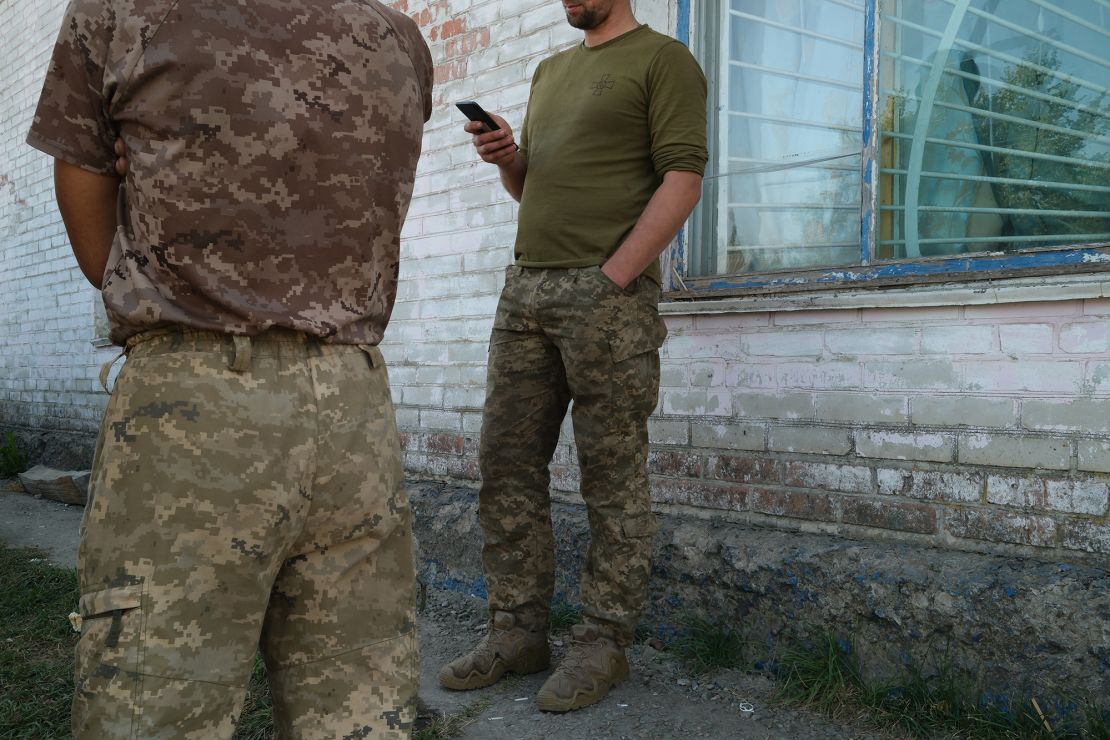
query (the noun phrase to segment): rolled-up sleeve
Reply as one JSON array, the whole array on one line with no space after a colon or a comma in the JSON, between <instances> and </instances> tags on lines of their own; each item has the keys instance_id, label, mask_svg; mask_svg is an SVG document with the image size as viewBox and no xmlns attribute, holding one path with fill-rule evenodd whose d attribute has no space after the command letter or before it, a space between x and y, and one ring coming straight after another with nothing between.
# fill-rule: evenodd
<instances>
[{"instance_id":1,"label":"rolled-up sleeve","mask_svg":"<svg viewBox=\"0 0 1110 740\"><path fill-rule=\"evenodd\" d=\"M63 25L49 65L43 89L27 139L28 144L54 157L97 174L114 175L115 156L113 148L117 134L108 112L109 102L105 96L105 71L113 30L110 4L104 0L71 0L64 17Z\"/></svg>"},{"instance_id":2,"label":"rolled-up sleeve","mask_svg":"<svg viewBox=\"0 0 1110 740\"><path fill-rule=\"evenodd\" d=\"M703 71L687 48L677 41L663 47L653 60L648 70L649 102L649 122L651 137L651 155L656 173L660 176L670 171L689 171L703 176L708 159L707 140L707 83Z\"/></svg>"}]
</instances>

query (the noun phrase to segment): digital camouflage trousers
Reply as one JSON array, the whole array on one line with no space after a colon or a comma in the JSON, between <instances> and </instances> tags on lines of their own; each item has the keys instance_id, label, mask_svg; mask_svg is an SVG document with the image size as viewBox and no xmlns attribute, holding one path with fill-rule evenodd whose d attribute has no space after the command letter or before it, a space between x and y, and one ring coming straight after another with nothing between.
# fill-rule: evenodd
<instances>
[{"instance_id":1,"label":"digital camouflage trousers","mask_svg":"<svg viewBox=\"0 0 1110 740\"><path fill-rule=\"evenodd\" d=\"M480 457L482 480L478 510L484 535L483 562L491 610L512 611L527 629L544 630L554 589L554 548L549 495L549 466L569 403L581 477L580 490L588 511L590 542L580 588L584 620L610 632L622 645L630 642L646 596L653 539L657 526L651 507L647 474L648 420L658 401L659 349L667 331L658 313L659 287L643 276L622 290L598 268L544 269L509 267L491 335Z\"/></svg>"},{"instance_id":2,"label":"digital camouflage trousers","mask_svg":"<svg viewBox=\"0 0 1110 740\"><path fill-rule=\"evenodd\" d=\"M77 650L73 729L76 738L231 738L258 648L266 664L279 738L408 738L414 718L417 675L413 549L409 506L404 492L398 440L385 366L378 348L328 345L293 331L272 330L255 339L188 330L151 331L132 340L103 421L79 549L81 633Z\"/></svg>"}]
</instances>

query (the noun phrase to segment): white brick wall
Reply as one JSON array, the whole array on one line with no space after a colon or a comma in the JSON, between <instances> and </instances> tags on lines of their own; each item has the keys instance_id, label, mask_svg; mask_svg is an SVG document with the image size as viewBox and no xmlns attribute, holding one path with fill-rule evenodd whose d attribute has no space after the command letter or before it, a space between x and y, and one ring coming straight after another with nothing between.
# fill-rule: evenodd
<instances>
[{"instance_id":1,"label":"white brick wall","mask_svg":"<svg viewBox=\"0 0 1110 740\"><path fill-rule=\"evenodd\" d=\"M1107 523L1105 485L1087 472L1110 470L1106 401L1110 396L1110 337L1104 325L1110 301L1099 299L975 305L747 312L666 317L672 334L663 350L660 406L651 427L656 494L661 502L725 508L759 521L808 517L837 532L881 528L931 535L935 540L972 548L983 541L1097 550ZM409 469L420 475L475 469L472 452L479 428L488 332L504 266L510 263L516 208L499 186L494 170L472 154L451 101L473 97L518 127L523 117L529 78L539 59L579 39L551 1L500 0L473 5L405 0L396 4L422 22L442 76L404 246L404 294L384 348L392 362ZM555 488L572 491L578 483L572 435L566 425L552 469ZM659 0L637 4L637 13L655 27L674 32L675 3ZM985 483L1007 469L1033 493L1005 496ZM1052 518L1068 514L1090 517L1069 522ZM1045 511L1045 517L1027 517L1027 510Z\"/></svg>"},{"instance_id":2,"label":"white brick wall","mask_svg":"<svg viewBox=\"0 0 1110 740\"><path fill-rule=\"evenodd\" d=\"M667 315L671 335L663 350L660 407L651 424L654 494L660 503L723 509L744 520L778 526L809 519L811 529L860 536L899 533L954 547L986 549L1011 545L1057 552L1110 553L1107 483L1110 466L1110 298L970 305L897 306L897 298L861 308L844 307ZM397 0L394 4L418 20L433 49L438 82L402 249L402 279L397 306L384 345L411 473L477 479L476 442L480 429L488 336L505 266L511 262L517 209L498 184L496 172L474 156L453 101L472 97L519 128L532 74L540 59L580 39L551 0ZM94 291L86 286L69 253L53 204L49 161L22 144L64 0L0 1L0 75L6 95L0 106L0 234L0 426L93 432L106 397L97 391L96 368L111 352L92 348ZM555 487L569 492L577 486L573 441L567 425L552 468ZM674 33L674 0L639 0L637 14L655 28Z\"/></svg>"},{"instance_id":3,"label":"white brick wall","mask_svg":"<svg viewBox=\"0 0 1110 740\"><path fill-rule=\"evenodd\" d=\"M112 357L110 351L93 348L96 293L85 281L74 261L53 201L52 160L27 147L24 142L65 6L63 0L23 0L0 3L0 88L5 92L0 107L0 376L0 427L94 433L107 398L96 380L100 362Z\"/></svg>"}]
</instances>

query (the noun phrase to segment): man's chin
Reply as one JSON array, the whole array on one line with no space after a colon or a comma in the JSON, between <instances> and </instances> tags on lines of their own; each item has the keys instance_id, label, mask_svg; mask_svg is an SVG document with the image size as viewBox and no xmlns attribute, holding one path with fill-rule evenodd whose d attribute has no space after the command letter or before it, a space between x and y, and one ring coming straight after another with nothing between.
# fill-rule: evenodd
<instances>
[{"instance_id":1,"label":"man's chin","mask_svg":"<svg viewBox=\"0 0 1110 740\"><path fill-rule=\"evenodd\" d=\"M592 18L587 17L580 15L573 15L569 13L566 14L568 23L573 27L580 30L590 30L596 26Z\"/></svg>"}]
</instances>

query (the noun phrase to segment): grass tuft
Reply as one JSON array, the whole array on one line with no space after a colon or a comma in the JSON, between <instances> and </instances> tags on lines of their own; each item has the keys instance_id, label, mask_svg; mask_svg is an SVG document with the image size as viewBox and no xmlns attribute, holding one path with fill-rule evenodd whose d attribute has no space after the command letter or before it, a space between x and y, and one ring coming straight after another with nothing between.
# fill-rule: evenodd
<instances>
[{"instance_id":1,"label":"grass tuft","mask_svg":"<svg viewBox=\"0 0 1110 740\"><path fill-rule=\"evenodd\" d=\"M412 740L444 740L458 736L466 727L474 722L480 714L490 706L491 700L483 699L468 705L457 713L438 717L428 726L415 731L412 735Z\"/></svg>"},{"instance_id":2,"label":"grass tuft","mask_svg":"<svg viewBox=\"0 0 1110 740\"><path fill-rule=\"evenodd\" d=\"M681 632L679 637L674 641L673 646L679 656L693 668L704 671L737 668L742 665L747 648L747 640L725 625L709 621L696 615L688 615L680 620Z\"/></svg>"},{"instance_id":3,"label":"grass tuft","mask_svg":"<svg viewBox=\"0 0 1110 740\"><path fill-rule=\"evenodd\" d=\"M582 618L581 607L575 606L565 602L558 602L551 605L549 613L548 622L549 631L555 632L568 629L572 626L582 622Z\"/></svg>"},{"instance_id":4,"label":"grass tuft","mask_svg":"<svg viewBox=\"0 0 1110 740\"><path fill-rule=\"evenodd\" d=\"M8 432L4 440L3 444L0 444L0 476L13 476L25 470L25 462L18 448L14 433Z\"/></svg>"},{"instance_id":5,"label":"grass tuft","mask_svg":"<svg viewBox=\"0 0 1110 740\"><path fill-rule=\"evenodd\" d=\"M634 630L633 641L634 644L641 644L645 643L650 639L655 636L655 632L651 626L642 622L637 624Z\"/></svg>"},{"instance_id":6,"label":"grass tuft","mask_svg":"<svg viewBox=\"0 0 1110 740\"><path fill-rule=\"evenodd\" d=\"M1064 740L1107 740L1110 736L1106 713L1090 703L1075 703L1066 706L1057 701L1051 704L987 695L970 678L957 674L946 654L930 672L916 666L907 666L899 680L883 683L867 681L862 675L853 644L826 635L812 647L783 649L776 655L781 697L788 702L812 708L835 718L851 717L886 729L921 738L954 737L976 740Z\"/></svg>"},{"instance_id":7,"label":"grass tuft","mask_svg":"<svg viewBox=\"0 0 1110 740\"><path fill-rule=\"evenodd\" d=\"M859 698L863 689L857 657L851 647L842 643L831 636L826 636L813 648L797 647L788 647L781 650L777 657L781 696L788 701L817 709L839 717L841 708L854 704Z\"/></svg>"},{"instance_id":8,"label":"grass tuft","mask_svg":"<svg viewBox=\"0 0 1110 740\"><path fill-rule=\"evenodd\" d=\"M269 740L275 736L273 721L273 709L267 681L266 670L260 654L256 654L255 661L248 687L247 695L235 731L234 740Z\"/></svg>"}]
</instances>

